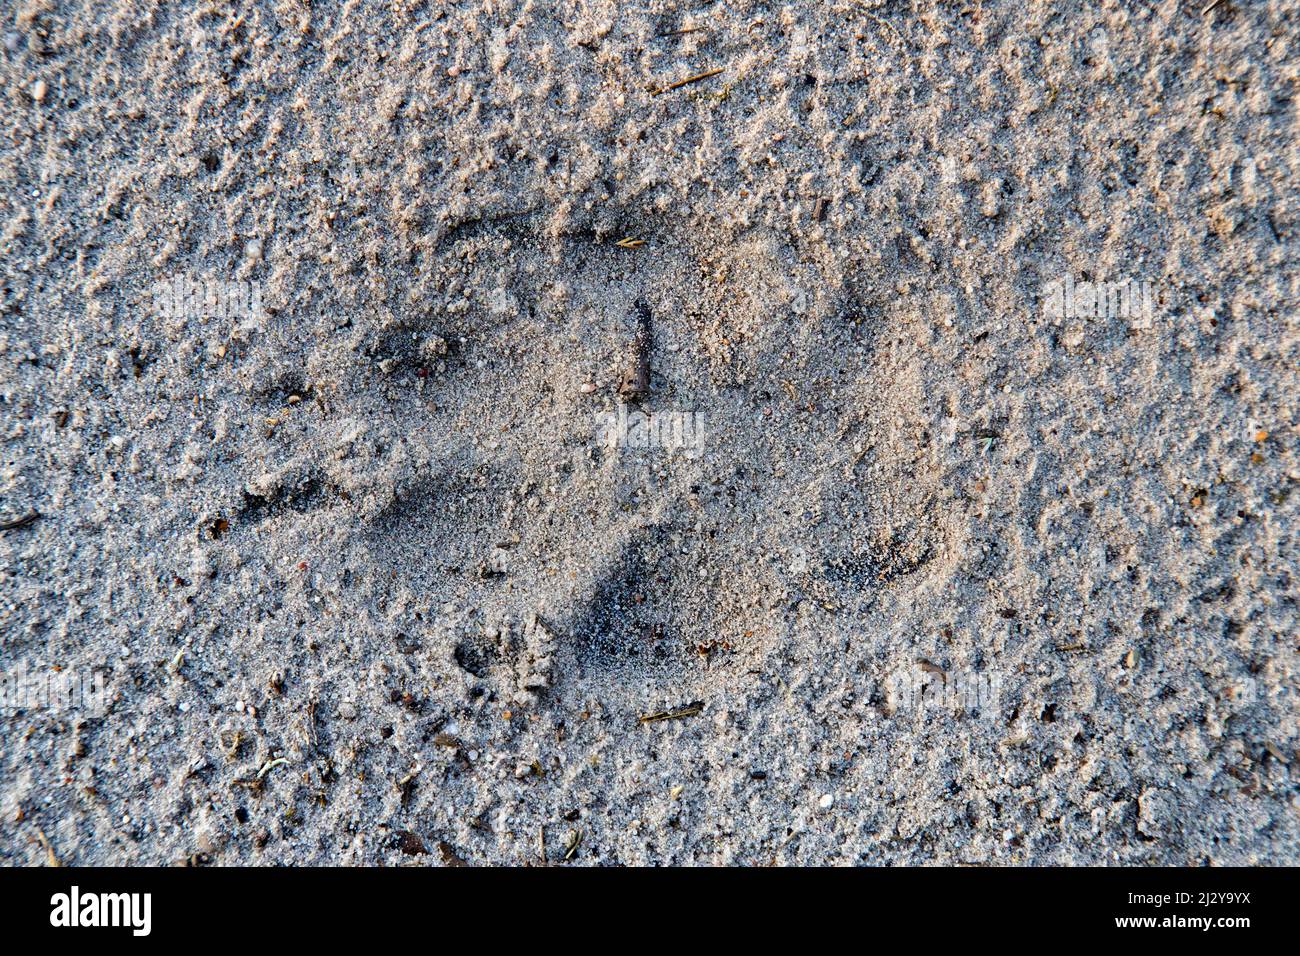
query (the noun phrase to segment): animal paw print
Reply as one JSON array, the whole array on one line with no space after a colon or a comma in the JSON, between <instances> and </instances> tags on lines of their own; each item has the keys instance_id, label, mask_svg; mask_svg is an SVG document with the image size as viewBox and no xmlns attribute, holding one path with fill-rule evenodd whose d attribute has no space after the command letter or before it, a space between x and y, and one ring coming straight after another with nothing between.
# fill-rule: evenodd
<instances>
[{"instance_id":1,"label":"animal paw print","mask_svg":"<svg viewBox=\"0 0 1300 956\"><path fill-rule=\"evenodd\" d=\"M488 620L480 628L464 621L453 629L457 637L453 652L456 664L463 670L478 678L489 680L496 684L500 696L522 706L536 706L547 690L551 687L556 649L555 636L536 613L529 613L522 623L512 614L502 614Z\"/></svg>"}]
</instances>

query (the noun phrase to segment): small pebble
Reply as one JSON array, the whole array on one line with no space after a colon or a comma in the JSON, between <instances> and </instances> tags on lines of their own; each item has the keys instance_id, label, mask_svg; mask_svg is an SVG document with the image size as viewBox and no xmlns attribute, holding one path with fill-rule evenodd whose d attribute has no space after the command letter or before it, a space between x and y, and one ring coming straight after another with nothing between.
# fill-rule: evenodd
<instances>
[{"instance_id":1,"label":"small pebble","mask_svg":"<svg viewBox=\"0 0 1300 956\"><path fill-rule=\"evenodd\" d=\"M588 382L581 385L580 390L582 394L592 394L597 390L597 386L593 383Z\"/></svg>"},{"instance_id":2,"label":"small pebble","mask_svg":"<svg viewBox=\"0 0 1300 956\"><path fill-rule=\"evenodd\" d=\"M31 95L33 100L38 103L43 102L48 92L48 86L45 80L38 80L31 86Z\"/></svg>"},{"instance_id":3,"label":"small pebble","mask_svg":"<svg viewBox=\"0 0 1300 956\"><path fill-rule=\"evenodd\" d=\"M819 807L824 810L827 810L833 807L835 800L834 794L830 793L826 793L819 799Z\"/></svg>"}]
</instances>

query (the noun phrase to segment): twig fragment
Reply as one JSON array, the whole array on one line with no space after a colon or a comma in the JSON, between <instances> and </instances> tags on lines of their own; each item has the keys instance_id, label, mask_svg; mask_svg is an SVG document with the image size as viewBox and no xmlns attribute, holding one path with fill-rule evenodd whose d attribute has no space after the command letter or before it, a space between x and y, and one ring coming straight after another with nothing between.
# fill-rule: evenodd
<instances>
[{"instance_id":1,"label":"twig fragment","mask_svg":"<svg viewBox=\"0 0 1300 956\"><path fill-rule=\"evenodd\" d=\"M39 826L36 829L37 836L40 843L47 853L47 866L54 868L62 868L63 864L55 853L49 840L43 830Z\"/></svg>"},{"instance_id":2,"label":"twig fragment","mask_svg":"<svg viewBox=\"0 0 1300 956\"><path fill-rule=\"evenodd\" d=\"M650 91L652 96L656 96L702 80L710 78L723 72L723 68L718 68L712 70L690 76L665 86Z\"/></svg>"},{"instance_id":3,"label":"twig fragment","mask_svg":"<svg viewBox=\"0 0 1300 956\"><path fill-rule=\"evenodd\" d=\"M32 510L18 517L0 521L0 531L16 530L27 526L35 522L41 515L38 511Z\"/></svg>"},{"instance_id":4,"label":"twig fragment","mask_svg":"<svg viewBox=\"0 0 1300 956\"><path fill-rule=\"evenodd\" d=\"M644 724L695 716L701 713L703 709L703 704L697 702L676 710L659 712L639 717L639 722Z\"/></svg>"},{"instance_id":5,"label":"twig fragment","mask_svg":"<svg viewBox=\"0 0 1300 956\"><path fill-rule=\"evenodd\" d=\"M278 766L289 763L287 759L282 757L267 762L262 766L257 775L256 779L261 780L273 769Z\"/></svg>"},{"instance_id":6,"label":"twig fragment","mask_svg":"<svg viewBox=\"0 0 1300 956\"><path fill-rule=\"evenodd\" d=\"M306 712L306 724L310 743L313 749L317 748L319 744L316 728L316 704L315 700L311 700L308 704Z\"/></svg>"},{"instance_id":7,"label":"twig fragment","mask_svg":"<svg viewBox=\"0 0 1300 956\"><path fill-rule=\"evenodd\" d=\"M571 860L582 842L582 830L575 829L570 831L566 845L565 861Z\"/></svg>"}]
</instances>

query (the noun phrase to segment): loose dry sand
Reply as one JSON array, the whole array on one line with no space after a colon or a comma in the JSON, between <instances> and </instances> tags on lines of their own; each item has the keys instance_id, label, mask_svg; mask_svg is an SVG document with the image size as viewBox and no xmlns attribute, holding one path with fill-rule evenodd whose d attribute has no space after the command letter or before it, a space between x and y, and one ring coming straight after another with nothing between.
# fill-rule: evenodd
<instances>
[{"instance_id":1,"label":"loose dry sand","mask_svg":"<svg viewBox=\"0 0 1300 956\"><path fill-rule=\"evenodd\" d=\"M333 4L18 0L4 6L0 55L0 518L41 517L0 533L0 662L8 672L105 675L106 710L30 706L0 714L0 862L280 864L1300 863L1297 761L1298 244L1300 5L1293 0L1140 3L481 0ZM1065 278L1150 283L1154 315L1083 320L1044 315L1044 288ZM609 446L596 431L624 409L702 425L695 448ZM156 286L181 280L258 290L261 314L167 313ZM996 692L983 708L907 696L909 674L935 692L971 676ZM623 405L617 389L641 354L646 388Z\"/></svg>"}]
</instances>

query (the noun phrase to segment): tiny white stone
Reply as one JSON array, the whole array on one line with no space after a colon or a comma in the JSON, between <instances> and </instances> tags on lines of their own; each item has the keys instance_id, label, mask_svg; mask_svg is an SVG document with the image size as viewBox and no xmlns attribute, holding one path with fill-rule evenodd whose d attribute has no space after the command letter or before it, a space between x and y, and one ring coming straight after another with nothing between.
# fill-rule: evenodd
<instances>
[{"instance_id":1,"label":"tiny white stone","mask_svg":"<svg viewBox=\"0 0 1300 956\"><path fill-rule=\"evenodd\" d=\"M835 797L833 793L826 793L820 798L819 803L820 808L824 810L830 809L834 805Z\"/></svg>"}]
</instances>

